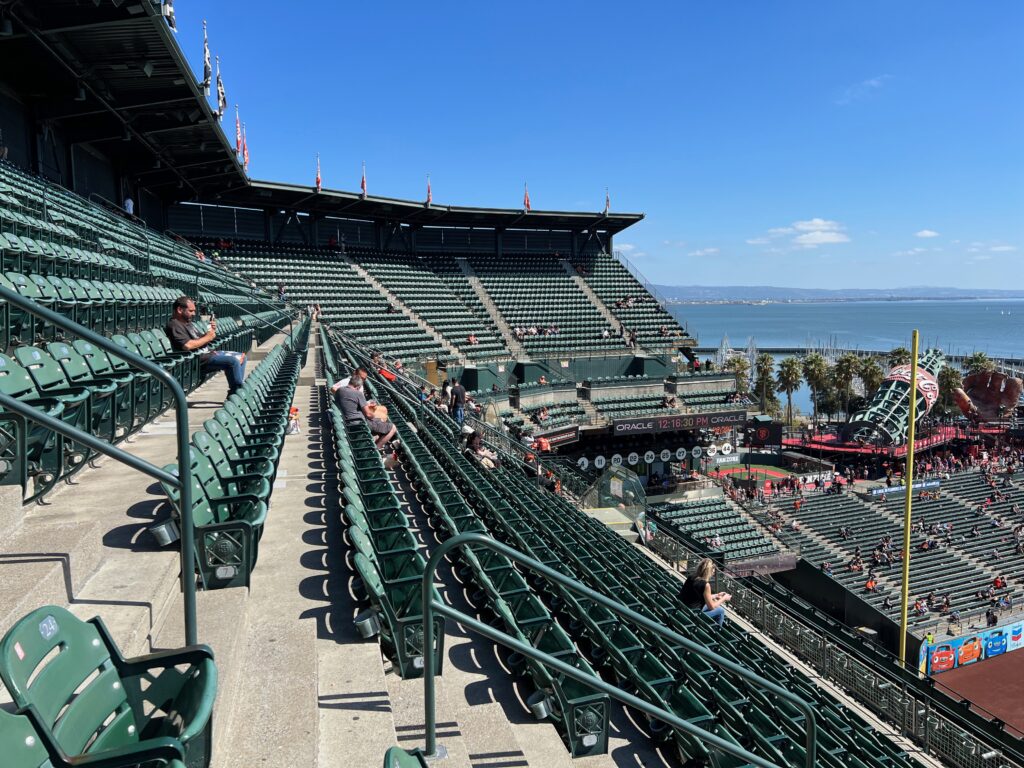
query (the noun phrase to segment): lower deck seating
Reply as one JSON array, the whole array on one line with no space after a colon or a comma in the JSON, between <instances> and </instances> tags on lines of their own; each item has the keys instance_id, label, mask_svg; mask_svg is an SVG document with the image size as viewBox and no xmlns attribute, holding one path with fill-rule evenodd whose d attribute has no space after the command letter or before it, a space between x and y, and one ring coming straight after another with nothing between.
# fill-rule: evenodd
<instances>
[{"instance_id":1,"label":"lower deck seating","mask_svg":"<svg viewBox=\"0 0 1024 768\"><path fill-rule=\"evenodd\" d=\"M481 530L602 593L768 677L813 702L820 720L818 765L857 768L912 765L911 759L760 644L749 642L746 634L729 624L721 631L698 613L682 607L678 600L680 582L611 530L533 483L510 456L502 456L502 467L489 471L461 451L453 425L442 415L419 404L412 389L378 380L377 392L391 398L395 420L415 418L417 429L403 430L403 451L430 481L446 511L451 504L459 520L452 520L458 530ZM583 659L641 697L781 765L803 765L804 727L799 711L727 671L717 671L700 658L684 652L652 634L618 619L592 602L539 580L535 608L510 617L519 626L543 607L563 626ZM694 764L735 765L712 751L704 741L668 728L651 726L653 737L673 743L683 759Z\"/></svg>"}]
</instances>

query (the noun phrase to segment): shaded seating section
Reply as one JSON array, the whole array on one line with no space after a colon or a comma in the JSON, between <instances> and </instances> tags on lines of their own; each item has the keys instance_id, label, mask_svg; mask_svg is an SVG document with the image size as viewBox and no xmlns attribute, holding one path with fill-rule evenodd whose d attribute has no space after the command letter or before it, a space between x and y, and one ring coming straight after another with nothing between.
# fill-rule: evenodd
<instances>
[{"instance_id":1,"label":"shaded seating section","mask_svg":"<svg viewBox=\"0 0 1024 768\"><path fill-rule=\"evenodd\" d=\"M617 319L630 330L636 330L639 346L649 349L663 348L694 343L677 321L637 280L622 263L608 253L580 255L572 262L573 266ZM624 305L627 298L632 298L632 306Z\"/></svg>"},{"instance_id":2,"label":"shaded seating section","mask_svg":"<svg viewBox=\"0 0 1024 768\"><path fill-rule=\"evenodd\" d=\"M509 420L510 424L524 425L526 423L533 425L536 430L543 430L575 423L585 424L589 420L589 416L578 401L564 403L552 403L539 405L535 404L528 408L521 409L523 413L529 420L525 423L513 416ZM542 408L547 408L547 418L542 420L540 417Z\"/></svg>"},{"instance_id":3,"label":"shaded seating section","mask_svg":"<svg viewBox=\"0 0 1024 768\"><path fill-rule=\"evenodd\" d=\"M468 260L510 329L557 326L558 333L550 335L526 335L522 342L527 352L535 355L569 353L581 355L591 352L625 352L625 346L618 329L611 326L598 309L573 281L556 257L549 255L518 254L506 258L478 255L469 256ZM602 338L603 331L609 332L609 338Z\"/></svg>"},{"instance_id":4,"label":"shaded seating section","mask_svg":"<svg viewBox=\"0 0 1024 768\"><path fill-rule=\"evenodd\" d=\"M663 523L700 541L708 543L716 536L721 536L722 545L711 548L724 554L727 560L737 560L767 555L778 551L774 544L722 497L682 502L659 503L650 506L659 523Z\"/></svg>"},{"instance_id":5,"label":"shaded seating section","mask_svg":"<svg viewBox=\"0 0 1024 768\"><path fill-rule=\"evenodd\" d=\"M683 412L679 409L666 407L664 403L665 393L643 395L627 394L594 394L591 398L591 402L601 416L611 419L643 415L654 413L661 415L677 414Z\"/></svg>"},{"instance_id":6,"label":"shaded seating section","mask_svg":"<svg viewBox=\"0 0 1024 768\"><path fill-rule=\"evenodd\" d=\"M881 503L868 504L847 494L839 495L814 494L806 497L800 511L792 513L804 530L787 532L787 536L801 539L801 556L819 567L825 559L833 564L833 578L880 610L887 596L895 605L886 612L898 620L899 606L900 561L895 556L902 544L902 522L896 519L902 514L902 507L894 498L887 501L887 515ZM946 545L944 535L913 533L910 587L911 600L934 593L936 597L950 594L951 608L960 612L963 619L981 613L991 605L988 599L976 597L976 593L987 589L1002 571L1001 563L985 561L984 568L965 558L960 550L968 530L967 524L954 522L953 541ZM871 554L885 536L892 537L891 565L873 565ZM879 579L878 591L869 593L863 589L867 574L872 568ZM918 616L911 610L911 623L934 622L939 616L938 611ZM864 570L852 570L848 567L855 555L859 547ZM1010 593L1018 601L1024 593L1017 584L996 594ZM833 551L813 543L812 532L832 544ZM927 539L939 540L939 546L923 551L919 546ZM951 521L947 511L939 516L937 505L934 523ZM931 516L916 505L915 516L920 515L932 522ZM840 528L849 530L845 537ZM992 526L986 519L983 524Z\"/></svg>"},{"instance_id":7,"label":"shaded seating section","mask_svg":"<svg viewBox=\"0 0 1024 768\"><path fill-rule=\"evenodd\" d=\"M19 711L17 715L0 710L0 746L4 747L4 765L13 768L41 768L45 766L94 765L104 768L142 764L207 768L211 759L213 709L217 688L217 670L209 647L195 646L125 660L100 618L85 622L58 606L43 606L20 619L0 641L0 677Z\"/></svg>"},{"instance_id":8,"label":"shaded seating section","mask_svg":"<svg viewBox=\"0 0 1024 768\"><path fill-rule=\"evenodd\" d=\"M509 353L492 319L488 317L475 295L476 312L420 258L416 256L373 251L351 255L357 262L458 349L468 359L508 358ZM472 334L478 343L472 345L468 340Z\"/></svg>"},{"instance_id":9,"label":"shaded seating section","mask_svg":"<svg viewBox=\"0 0 1024 768\"><path fill-rule=\"evenodd\" d=\"M192 511L195 528L196 563L201 583L207 589L249 585L252 571L257 562L259 543L269 509L273 485L285 437L289 408L292 403L307 344L310 320L306 319L291 340L274 347L246 379L244 385L193 435L190 466L192 474ZM180 497L177 489L164 484L176 521L180 520ZM177 473L177 464L165 466L165 471Z\"/></svg>"},{"instance_id":10,"label":"shaded seating section","mask_svg":"<svg viewBox=\"0 0 1024 768\"><path fill-rule=\"evenodd\" d=\"M334 250L309 248L292 245L236 241L231 249L220 252L220 259L275 294L280 286L284 287L287 301L301 307L320 304L323 320L337 326L358 341L391 357L405 359L429 356L447 356L448 352L437 339L396 308L343 258Z\"/></svg>"},{"instance_id":11,"label":"shaded seating section","mask_svg":"<svg viewBox=\"0 0 1024 768\"><path fill-rule=\"evenodd\" d=\"M64 316L165 368L189 392L203 383L197 353L175 353L163 331L174 299L188 292L203 306L203 287L218 292L217 303L204 307L219 312L218 335L211 349L247 352L255 341L262 342L290 320L291 314L272 304L244 280L198 258L193 246L147 229L141 222L119 216L43 179L0 162L0 285ZM0 304L0 392L44 408L46 412L107 441L122 441L171 404L171 391L153 377L131 368L122 359L4 302ZM25 425L13 415L4 418L19 424L23 444L1 482L21 485L29 498L37 498L86 464L90 451L40 427ZM208 324L198 319L201 333Z\"/></svg>"},{"instance_id":12,"label":"shaded seating section","mask_svg":"<svg viewBox=\"0 0 1024 768\"><path fill-rule=\"evenodd\" d=\"M418 402L399 380L394 386L378 380L377 394L388 396L402 436L402 450L435 510L441 505L456 530L483 530L517 549L789 688L814 703L820 721L818 765L827 766L911 766L910 758L780 658L730 623L720 630L707 618L682 606L677 599L681 582L608 527L579 512L573 505L535 485L510 456L503 456L503 467L489 471L462 452L449 422ZM801 715L784 702L637 627L633 627L589 601L541 580L527 580L537 591L537 614L546 622L541 606L563 627L582 658L600 672L646 699L782 765L802 765L804 732ZM690 764L733 765L699 740L652 722L648 728L654 739L671 743ZM520 628L531 613L513 613ZM400 426L415 417L417 429ZM466 563L465 570L467 577L474 566Z\"/></svg>"}]
</instances>

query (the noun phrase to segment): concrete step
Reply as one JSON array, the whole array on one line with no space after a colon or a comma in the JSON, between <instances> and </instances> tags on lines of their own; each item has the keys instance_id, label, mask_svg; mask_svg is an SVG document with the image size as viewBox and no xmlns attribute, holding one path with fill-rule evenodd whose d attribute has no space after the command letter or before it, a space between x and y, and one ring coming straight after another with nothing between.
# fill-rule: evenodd
<instances>
[{"instance_id":1,"label":"concrete step","mask_svg":"<svg viewBox=\"0 0 1024 768\"><path fill-rule=\"evenodd\" d=\"M126 553L104 558L100 566L76 596L69 610L84 620L100 615L124 655L130 657L148 654L152 651L154 628L161 626L169 611L183 611L183 600L180 589L180 560L175 552L159 553Z\"/></svg>"},{"instance_id":2,"label":"concrete step","mask_svg":"<svg viewBox=\"0 0 1024 768\"><path fill-rule=\"evenodd\" d=\"M239 703L245 669L245 650L248 631L248 595L245 589L236 588L197 593L197 627L198 641L212 648L218 672L218 689L214 712L214 741L213 768L223 767L232 756L228 744ZM184 616L180 602L167 611L163 623L154 631L153 651L178 649L185 645ZM267 730L275 729L280 725L275 717L270 717L261 724ZM273 699L276 693L269 689L260 693L261 698ZM271 761L270 765L286 765L287 759L279 762ZM256 760L248 765L256 765L264 761Z\"/></svg>"},{"instance_id":3,"label":"concrete step","mask_svg":"<svg viewBox=\"0 0 1024 768\"><path fill-rule=\"evenodd\" d=\"M93 522L55 522L49 525L35 524L22 525L0 548L0 635L7 631L13 623L35 608L49 604L68 606L102 561L101 548L95 545L101 534L101 527Z\"/></svg>"},{"instance_id":4,"label":"concrete step","mask_svg":"<svg viewBox=\"0 0 1024 768\"><path fill-rule=\"evenodd\" d=\"M296 768L316 768L319 754L318 657L315 621L303 620L311 604L304 593L308 572L309 529L317 524L306 515L311 497L316 500L321 489L312 482L309 452L319 441L320 402L323 389L303 387L296 390L295 400L306 417L304 432L287 437L281 453L278 476L260 546L259 562L253 573L248 603L248 630L239 649L240 682L232 700L234 709L229 728L221 731L219 768L245 768L272 760ZM316 354L310 354L301 376L314 378Z\"/></svg>"},{"instance_id":5,"label":"concrete step","mask_svg":"<svg viewBox=\"0 0 1024 768\"><path fill-rule=\"evenodd\" d=\"M23 505L22 491L20 486L0 486L0 545L6 539L11 536L21 523L27 510Z\"/></svg>"}]
</instances>

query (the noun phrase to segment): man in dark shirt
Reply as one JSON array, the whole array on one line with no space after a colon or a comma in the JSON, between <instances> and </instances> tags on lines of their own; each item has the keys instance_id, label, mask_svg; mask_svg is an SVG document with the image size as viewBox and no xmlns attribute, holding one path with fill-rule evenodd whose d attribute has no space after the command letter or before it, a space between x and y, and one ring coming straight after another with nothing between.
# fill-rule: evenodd
<instances>
[{"instance_id":1,"label":"man in dark shirt","mask_svg":"<svg viewBox=\"0 0 1024 768\"><path fill-rule=\"evenodd\" d=\"M464 422L467 393L464 387L460 384L458 379L453 379L453 386L451 392L451 400L450 404L452 418L461 426Z\"/></svg>"},{"instance_id":2,"label":"man in dark shirt","mask_svg":"<svg viewBox=\"0 0 1024 768\"><path fill-rule=\"evenodd\" d=\"M358 368L350 378L348 384L337 390L336 398L344 420L346 424L357 424L365 420L375 438L375 442L378 449L383 449L389 440L395 436L396 428L388 419L378 418L377 403L366 399L361 385L367 376L367 372L362 368Z\"/></svg>"},{"instance_id":3,"label":"man in dark shirt","mask_svg":"<svg viewBox=\"0 0 1024 768\"><path fill-rule=\"evenodd\" d=\"M227 379L229 396L243 385L245 373L245 354L206 349L216 338L216 319L211 319L209 329L205 334L201 334L193 322L196 312L195 304L188 296L181 296L173 303L173 314L164 329L175 351L189 351L203 350L200 355L201 371L205 374L212 371L223 370Z\"/></svg>"}]
</instances>

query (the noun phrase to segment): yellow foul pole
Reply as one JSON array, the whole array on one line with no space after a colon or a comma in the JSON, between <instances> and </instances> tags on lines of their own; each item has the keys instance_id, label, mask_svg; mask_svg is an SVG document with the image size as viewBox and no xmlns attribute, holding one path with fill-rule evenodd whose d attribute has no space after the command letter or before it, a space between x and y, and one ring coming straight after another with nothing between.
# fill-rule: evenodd
<instances>
[{"instance_id":1,"label":"yellow foul pole","mask_svg":"<svg viewBox=\"0 0 1024 768\"><path fill-rule=\"evenodd\" d=\"M906 470L904 475L905 483L905 507L903 537L903 561L901 599L901 614L902 618L899 642L899 661L901 665L905 664L908 623L911 528L913 491L914 452L917 390L918 350L919 338L918 331L914 330L912 334L910 393L910 405L907 441Z\"/></svg>"}]
</instances>

